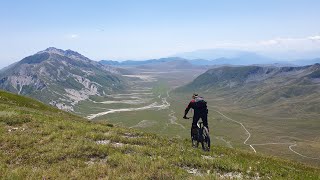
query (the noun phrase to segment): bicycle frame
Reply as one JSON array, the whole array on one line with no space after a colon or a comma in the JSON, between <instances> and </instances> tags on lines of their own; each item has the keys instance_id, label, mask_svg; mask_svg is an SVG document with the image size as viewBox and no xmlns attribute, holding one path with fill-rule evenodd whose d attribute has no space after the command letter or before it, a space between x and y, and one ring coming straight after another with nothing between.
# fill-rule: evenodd
<instances>
[{"instance_id":1,"label":"bicycle frame","mask_svg":"<svg viewBox=\"0 0 320 180\"><path fill-rule=\"evenodd\" d=\"M197 132L196 137L191 137L192 139L192 144L197 147L198 147L199 143L201 143L203 150L208 151L210 150L210 139L209 134L207 128L203 126L203 122L201 121L200 120L197 124ZM196 141L196 145L194 145L194 141Z\"/></svg>"}]
</instances>

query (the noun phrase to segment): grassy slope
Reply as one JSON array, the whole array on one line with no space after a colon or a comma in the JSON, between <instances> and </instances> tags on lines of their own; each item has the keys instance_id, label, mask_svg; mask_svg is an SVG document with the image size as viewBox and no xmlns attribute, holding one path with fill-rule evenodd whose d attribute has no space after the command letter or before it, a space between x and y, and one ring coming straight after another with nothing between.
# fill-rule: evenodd
<instances>
[{"instance_id":1,"label":"grassy slope","mask_svg":"<svg viewBox=\"0 0 320 180\"><path fill-rule=\"evenodd\" d=\"M121 179L193 179L202 178L213 179L222 175L239 176L250 178L255 177L285 179L320 179L320 170L300 164L269 157L253 154L238 150L214 146L211 152L203 152L198 149L191 149L189 141L173 138L163 138L152 134L144 133L131 129L115 127L109 124L89 122L81 118L44 105L34 100L0 91L0 179L38 179L42 178L61 179L96 179L100 178ZM96 144L102 140L110 140L109 144ZM196 174L191 174L186 171L193 170Z\"/></svg>"}]
</instances>

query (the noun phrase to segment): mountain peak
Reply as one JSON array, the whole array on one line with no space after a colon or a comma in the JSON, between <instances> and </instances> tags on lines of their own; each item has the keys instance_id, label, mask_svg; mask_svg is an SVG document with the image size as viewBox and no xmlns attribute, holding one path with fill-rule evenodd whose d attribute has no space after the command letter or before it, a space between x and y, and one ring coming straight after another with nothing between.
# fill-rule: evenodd
<instances>
[{"instance_id":1,"label":"mountain peak","mask_svg":"<svg viewBox=\"0 0 320 180\"><path fill-rule=\"evenodd\" d=\"M44 50L37 53L38 54L46 52L49 53L53 53L57 54L64 55L65 51L64 50L53 47L48 47L48 48Z\"/></svg>"},{"instance_id":2,"label":"mountain peak","mask_svg":"<svg viewBox=\"0 0 320 180\"><path fill-rule=\"evenodd\" d=\"M48 47L48 48L44 50L37 53L38 54L46 53L53 54L57 54L63 56L64 56L77 60L89 62L90 60L90 59L86 57L75 51L68 49L69 50L64 50L53 47Z\"/></svg>"},{"instance_id":3,"label":"mountain peak","mask_svg":"<svg viewBox=\"0 0 320 180\"><path fill-rule=\"evenodd\" d=\"M48 48L42 51L38 52L39 53L47 52L48 53L53 53L63 55L68 55L66 54L73 55L71 54L76 55L82 55L77 52L70 49L66 50L61 49L53 47L48 47Z\"/></svg>"},{"instance_id":4,"label":"mountain peak","mask_svg":"<svg viewBox=\"0 0 320 180\"><path fill-rule=\"evenodd\" d=\"M53 47L47 47L49 48L45 49L45 51L62 51L64 50Z\"/></svg>"}]
</instances>

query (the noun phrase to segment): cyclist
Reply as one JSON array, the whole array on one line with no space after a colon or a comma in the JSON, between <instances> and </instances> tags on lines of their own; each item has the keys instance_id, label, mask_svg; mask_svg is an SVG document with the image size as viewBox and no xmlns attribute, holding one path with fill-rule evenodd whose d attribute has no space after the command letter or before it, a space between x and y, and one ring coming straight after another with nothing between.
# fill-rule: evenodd
<instances>
[{"instance_id":1,"label":"cyclist","mask_svg":"<svg viewBox=\"0 0 320 180\"><path fill-rule=\"evenodd\" d=\"M196 137L197 133L197 123L200 119L201 118L203 122L203 124L208 130L209 132L207 117L208 114L207 103L203 98L203 97L198 96L197 92L196 94L195 92L192 97L192 99L185 110L184 119L187 119L187 116L186 116L191 108L194 109L193 122L192 121L191 133L191 137L194 138Z\"/></svg>"}]
</instances>

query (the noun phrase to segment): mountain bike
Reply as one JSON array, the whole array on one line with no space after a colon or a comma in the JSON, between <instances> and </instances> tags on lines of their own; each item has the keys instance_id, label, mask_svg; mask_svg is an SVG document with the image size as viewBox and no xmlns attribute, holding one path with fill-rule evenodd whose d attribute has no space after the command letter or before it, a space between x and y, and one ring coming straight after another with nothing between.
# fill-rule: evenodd
<instances>
[{"instance_id":1,"label":"mountain bike","mask_svg":"<svg viewBox=\"0 0 320 180\"><path fill-rule=\"evenodd\" d=\"M207 127L203 126L203 122L201 121L200 120L197 124L197 128L191 130L191 134L192 146L197 148L201 142L202 148L205 151L210 151L210 139L209 132Z\"/></svg>"}]
</instances>

